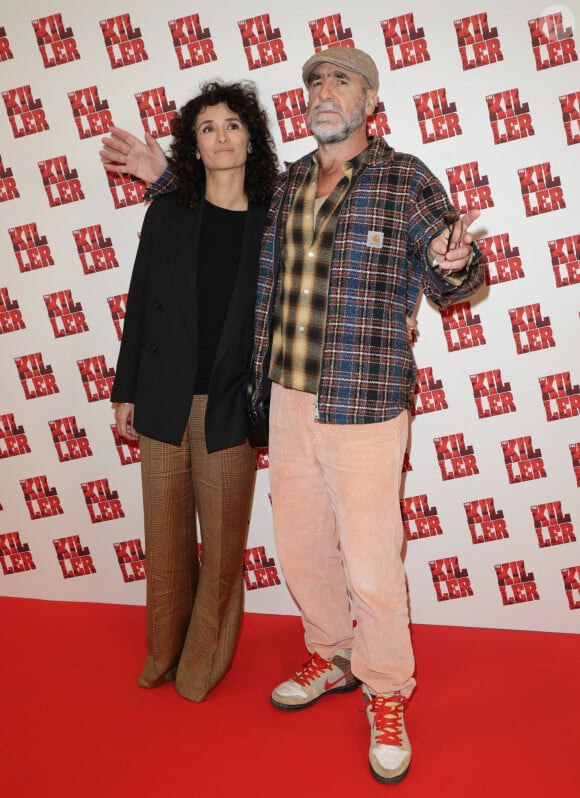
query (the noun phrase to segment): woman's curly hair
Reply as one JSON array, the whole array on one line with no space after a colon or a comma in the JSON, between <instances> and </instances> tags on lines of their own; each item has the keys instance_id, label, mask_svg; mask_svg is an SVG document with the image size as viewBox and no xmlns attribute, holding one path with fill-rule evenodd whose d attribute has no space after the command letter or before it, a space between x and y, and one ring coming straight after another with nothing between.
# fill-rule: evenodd
<instances>
[{"instance_id":1,"label":"woman's curly hair","mask_svg":"<svg viewBox=\"0 0 580 798\"><path fill-rule=\"evenodd\" d=\"M266 113L260 106L255 85L247 81L231 83L213 81L202 85L200 93L185 104L171 122L173 138L171 153L177 185L178 200L181 205L194 209L202 202L205 191L205 171L202 161L194 156L197 149L196 123L198 115L203 109L223 103L238 115L248 130L252 146L246 164L244 190L250 202L269 203L278 173L278 162L272 138L269 132Z\"/></svg>"}]
</instances>

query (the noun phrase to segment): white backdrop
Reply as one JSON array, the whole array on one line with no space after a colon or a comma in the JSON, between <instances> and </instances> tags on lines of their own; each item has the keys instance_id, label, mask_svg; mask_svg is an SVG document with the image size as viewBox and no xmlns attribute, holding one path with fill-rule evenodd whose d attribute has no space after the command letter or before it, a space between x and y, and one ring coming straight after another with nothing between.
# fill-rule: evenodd
<instances>
[{"instance_id":1,"label":"white backdrop","mask_svg":"<svg viewBox=\"0 0 580 798\"><path fill-rule=\"evenodd\" d=\"M147 128L167 147L170 116L209 78L254 79L268 113L281 160L294 160L314 146L306 126L300 66L313 51L331 44L355 44L373 54L381 75L380 105L370 126L392 145L420 156L438 174L458 209L481 207L477 230L488 261L488 286L443 314L423 300L415 352L420 371L402 507L407 532L406 561L414 622L580 632L580 500L579 230L580 74L578 59L579 0L562 7L527 1L472 3L451 0L344 4L299 0L289 4L241 1L144 3L103 0L97 6L29 0L4 9L0 18L0 343L0 594L77 601L145 603L145 573L138 450L115 440L109 401L127 290L144 210L141 183L108 179L98 160L100 138L110 121L139 135ZM283 581L272 536L266 452L261 454L245 569L248 611L295 613Z\"/></svg>"}]
</instances>

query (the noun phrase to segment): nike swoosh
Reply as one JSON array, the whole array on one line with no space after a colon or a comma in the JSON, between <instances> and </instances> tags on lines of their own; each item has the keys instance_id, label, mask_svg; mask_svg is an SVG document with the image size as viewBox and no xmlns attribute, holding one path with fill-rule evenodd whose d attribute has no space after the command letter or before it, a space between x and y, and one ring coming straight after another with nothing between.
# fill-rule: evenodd
<instances>
[{"instance_id":1,"label":"nike swoosh","mask_svg":"<svg viewBox=\"0 0 580 798\"><path fill-rule=\"evenodd\" d=\"M350 669L349 671L342 675L337 679L331 682L330 683L327 679L325 682L324 689L325 691L330 689L340 682L341 681L347 676L351 673Z\"/></svg>"}]
</instances>

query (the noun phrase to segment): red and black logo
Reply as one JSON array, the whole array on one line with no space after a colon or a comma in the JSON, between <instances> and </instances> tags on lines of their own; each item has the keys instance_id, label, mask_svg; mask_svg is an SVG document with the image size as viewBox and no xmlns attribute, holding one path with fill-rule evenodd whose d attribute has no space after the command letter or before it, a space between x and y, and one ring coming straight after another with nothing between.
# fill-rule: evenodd
<instances>
[{"instance_id":1,"label":"red and black logo","mask_svg":"<svg viewBox=\"0 0 580 798\"><path fill-rule=\"evenodd\" d=\"M146 189L146 184L142 181L130 175L117 175L108 171L107 176L109 187L114 203L116 209L135 205L142 202Z\"/></svg>"},{"instance_id":2,"label":"red and black logo","mask_svg":"<svg viewBox=\"0 0 580 798\"><path fill-rule=\"evenodd\" d=\"M10 298L7 287L0 287L0 334L4 334L21 330L26 328L19 305L18 301Z\"/></svg>"},{"instance_id":3,"label":"red and black logo","mask_svg":"<svg viewBox=\"0 0 580 798\"><path fill-rule=\"evenodd\" d=\"M69 92L68 95L79 136L81 140L96 136L106 134L113 122L112 117L107 100L101 100L96 86L90 86L85 88Z\"/></svg>"},{"instance_id":4,"label":"red and black logo","mask_svg":"<svg viewBox=\"0 0 580 798\"><path fill-rule=\"evenodd\" d=\"M239 21L238 24L249 69L252 70L269 66L287 60L283 41L281 37L279 28L272 29L269 12L261 15Z\"/></svg>"},{"instance_id":5,"label":"red and black logo","mask_svg":"<svg viewBox=\"0 0 580 798\"><path fill-rule=\"evenodd\" d=\"M436 450L437 458L443 481L477 475L479 471L473 447L465 444L463 432L454 434L433 439Z\"/></svg>"},{"instance_id":6,"label":"red and black logo","mask_svg":"<svg viewBox=\"0 0 580 798\"><path fill-rule=\"evenodd\" d=\"M415 540L440 535L442 534L441 524L436 506L429 506L429 502L426 494L410 497L405 497L400 503L405 534L407 540Z\"/></svg>"},{"instance_id":7,"label":"red and black logo","mask_svg":"<svg viewBox=\"0 0 580 798\"><path fill-rule=\"evenodd\" d=\"M0 26L0 62L2 62L13 59L13 54L10 48L10 44L6 34L6 30L4 26Z\"/></svg>"},{"instance_id":8,"label":"red and black logo","mask_svg":"<svg viewBox=\"0 0 580 798\"><path fill-rule=\"evenodd\" d=\"M425 367L418 370L416 383L414 388L413 405L413 414L414 416L446 409L448 406L441 380L436 380L433 374L432 367Z\"/></svg>"},{"instance_id":9,"label":"red and black logo","mask_svg":"<svg viewBox=\"0 0 580 798\"><path fill-rule=\"evenodd\" d=\"M18 198L20 197L13 174L13 168L5 167L0 156L0 202L3 202Z\"/></svg>"},{"instance_id":10,"label":"red and black logo","mask_svg":"<svg viewBox=\"0 0 580 798\"><path fill-rule=\"evenodd\" d=\"M560 100L563 122L566 135L566 140L568 145L580 143L580 90L566 95L560 96Z\"/></svg>"},{"instance_id":11,"label":"red and black logo","mask_svg":"<svg viewBox=\"0 0 580 798\"><path fill-rule=\"evenodd\" d=\"M477 240L477 244L485 259L486 277L486 284L490 285L507 282L525 277L518 246L512 247L509 237L509 233L504 233Z\"/></svg>"},{"instance_id":12,"label":"red and black logo","mask_svg":"<svg viewBox=\"0 0 580 798\"><path fill-rule=\"evenodd\" d=\"M523 436L512 439L501 441L505 464L510 484L515 484L547 477L542 454L540 448L534 449L531 436Z\"/></svg>"},{"instance_id":13,"label":"red and black logo","mask_svg":"<svg viewBox=\"0 0 580 798\"><path fill-rule=\"evenodd\" d=\"M472 315L470 302L466 300L449 306L440 311L446 340L449 352L471 348L487 344L484 334L479 315Z\"/></svg>"},{"instance_id":14,"label":"red and black logo","mask_svg":"<svg viewBox=\"0 0 580 798\"><path fill-rule=\"evenodd\" d=\"M495 369L470 376L475 401L479 418L481 419L517 411L514 401L510 383L503 383L501 369Z\"/></svg>"},{"instance_id":15,"label":"red and black logo","mask_svg":"<svg viewBox=\"0 0 580 798\"><path fill-rule=\"evenodd\" d=\"M146 579L146 559L140 539L133 539L135 540L124 541L114 544L115 551L117 556L118 563L122 573L124 582L127 583Z\"/></svg>"},{"instance_id":16,"label":"red and black logo","mask_svg":"<svg viewBox=\"0 0 580 798\"><path fill-rule=\"evenodd\" d=\"M126 517L125 516L117 491L112 491L109 486L107 477L98 480L82 483L81 486L92 523L97 523Z\"/></svg>"},{"instance_id":17,"label":"red and black logo","mask_svg":"<svg viewBox=\"0 0 580 798\"><path fill-rule=\"evenodd\" d=\"M565 27L562 12L558 12L533 19L528 21L533 52L537 71L542 70L577 61L578 57L575 47L572 27Z\"/></svg>"},{"instance_id":18,"label":"red and black logo","mask_svg":"<svg viewBox=\"0 0 580 798\"><path fill-rule=\"evenodd\" d=\"M115 444L121 465L125 465L139 463L141 459L139 445L138 441L129 441L121 436L118 432L115 424L111 424L110 427L114 438Z\"/></svg>"},{"instance_id":19,"label":"red and black logo","mask_svg":"<svg viewBox=\"0 0 580 798\"><path fill-rule=\"evenodd\" d=\"M573 468L576 479L576 483L579 488L580 486L580 443L574 443L569 445L572 461Z\"/></svg>"},{"instance_id":20,"label":"red and black logo","mask_svg":"<svg viewBox=\"0 0 580 798\"><path fill-rule=\"evenodd\" d=\"M99 21L102 31L107 52L112 69L122 68L149 59L139 28L133 29L129 12L117 16Z\"/></svg>"},{"instance_id":21,"label":"red and black logo","mask_svg":"<svg viewBox=\"0 0 580 798\"><path fill-rule=\"evenodd\" d=\"M89 402L92 402L110 398L111 391L115 376L115 370L107 366L104 355L99 355L76 361L77 363L87 398Z\"/></svg>"},{"instance_id":22,"label":"red and black logo","mask_svg":"<svg viewBox=\"0 0 580 798\"><path fill-rule=\"evenodd\" d=\"M60 338L89 331L81 303L74 300L70 289L60 291L43 296L46 305L48 314L55 338Z\"/></svg>"},{"instance_id":23,"label":"red and black logo","mask_svg":"<svg viewBox=\"0 0 580 798\"><path fill-rule=\"evenodd\" d=\"M475 15L456 20L454 22L463 71L503 61L503 56L497 29L494 27L490 29L487 17L487 13L483 12Z\"/></svg>"},{"instance_id":24,"label":"red and black logo","mask_svg":"<svg viewBox=\"0 0 580 798\"><path fill-rule=\"evenodd\" d=\"M74 230L72 232L83 269L85 275L103 271L119 266L110 237L105 237L99 224Z\"/></svg>"},{"instance_id":25,"label":"red and black logo","mask_svg":"<svg viewBox=\"0 0 580 798\"><path fill-rule=\"evenodd\" d=\"M430 57L428 50L423 28L415 28L414 13L407 13L380 22L383 33L385 46L388 57L390 67L392 71L428 61Z\"/></svg>"},{"instance_id":26,"label":"red and black logo","mask_svg":"<svg viewBox=\"0 0 580 798\"><path fill-rule=\"evenodd\" d=\"M414 96L416 111L422 138L424 144L449 138L463 134L460 124L455 102L449 103L446 96L446 88L441 88Z\"/></svg>"},{"instance_id":27,"label":"red and black logo","mask_svg":"<svg viewBox=\"0 0 580 798\"><path fill-rule=\"evenodd\" d=\"M4 575L8 575L16 573L20 573L36 569L28 543L22 544L18 530L10 533L0 534L0 564Z\"/></svg>"},{"instance_id":28,"label":"red and black logo","mask_svg":"<svg viewBox=\"0 0 580 798\"><path fill-rule=\"evenodd\" d=\"M79 535L72 535L52 541L55 548L59 564L64 578L67 579L96 573L96 569L89 548L82 546Z\"/></svg>"},{"instance_id":29,"label":"red and black logo","mask_svg":"<svg viewBox=\"0 0 580 798\"><path fill-rule=\"evenodd\" d=\"M1 92L2 93L14 139L48 130L49 126L43 108L41 99L33 99L30 84Z\"/></svg>"},{"instance_id":30,"label":"red and black logo","mask_svg":"<svg viewBox=\"0 0 580 798\"><path fill-rule=\"evenodd\" d=\"M384 136L390 134L391 130L389 125L384 103L379 101L372 114L367 119L367 136Z\"/></svg>"},{"instance_id":31,"label":"red and black logo","mask_svg":"<svg viewBox=\"0 0 580 798\"><path fill-rule=\"evenodd\" d=\"M28 453L31 451L23 426L16 423L13 413L0 414L0 459L17 456Z\"/></svg>"},{"instance_id":32,"label":"red and black logo","mask_svg":"<svg viewBox=\"0 0 580 798\"><path fill-rule=\"evenodd\" d=\"M503 510L496 510L493 498L484 498L463 503L473 544L501 540L509 537L508 531L506 527Z\"/></svg>"},{"instance_id":33,"label":"red and black logo","mask_svg":"<svg viewBox=\"0 0 580 798\"><path fill-rule=\"evenodd\" d=\"M84 428L78 429L77 422L75 416L71 416L53 420L48 422L59 461L64 462L75 460L91 456L93 454Z\"/></svg>"},{"instance_id":34,"label":"red and black logo","mask_svg":"<svg viewBox=\"0 0 580 798\"><path fill-rule=\"evenodd\" d=\"M572 385L569 371L555 374L546 376L539 379L547 421L551 421L574 417L580 415L580 385Z\"/></svg>"},{"instance_id":35,"label":"red and black logo","mask_svg":"<svg viewBox=\"0 0 580 798\"><path fill-rule=\"evenodd\" d=\"M517 308L510 309L509 312L516 349L518 355L549 348L556 346L551 325L550 317L542 315L539 302Z\"/></svg>"},{"instance_id":36,"label":"red and black logo","mask_svg":"<svg viewBox=\"0 0 580 798\"><path fill-rule=\"evenodd\" d=\"M549 162L542 163L518 169L522 197L525 207L526 217L556 211L566 207L561 186L561 178L551 176L551 166Z\"/></svg>"},{"instance_id":37,"label":"red and black logo","mask_svg":"<svg viewBox=\"0 0 580 798\"><path fill-rule=\"evenodd\" d=\"M110 297L108 297L107 300L119 342L121 340L123 328L122 323L125 317L126 312L127 294L123 294Z\"/></svg>"},{"instance_id":38,"label":"red and black logo","mask_svg":"<svg viewBox=\"0 0 580 798\"><path fill-rule=\"evenodd\" d=\"M528 103L521 104L519 96L519 89L515 88L486 96L490 121L495 145L521 139L535 135Z\"/></svg>"},{"instance_id":39,"label":"red and black logo","mask_svg":"<svg viewBox=\"0 0 580 798\"><path fill-rule=\"evenodd\" d=\"M256 470L260 470L265 469L269 467L269 452L267 448L259 449L258 448L257 453Z\"/></svg>"},{"instance_id":40,"label":"red and black logo","mask_svg":"<svg viewBox=\"0 0 580 798\"><path fill-rule=\"evenodd\" d=\"M18 263L20 272L22 273L54 265L54 261L45 235L41 236L38 232L36 223L32 222L21 226L9 229L9 233Z\"/></svg>"},{"instance_id":41,"label":"red and black logo","mask_svg":"<svg viewBox=\"0 0 580 798\"><path fill-rule=\"evenodd\" d=\"M580 609L580 565L578 566L572 566L561 570L563 578L565 590L569 605L570 610L576 609Z\"/></svg>"},{"instance_id":42,"label":"red and black logo","mask_svg":"<svg viewBox=\"0 0 580 798\"><path fill-rule=\"evenodd\" d=\"M340 13L333 14L309 21L309 25L311 32L315 52L319 52L327 47L338 46L355 47L352 32L350 28L344 29Z\"/></svg>"},{"instance_id":43,"label":"red and black logo","mask_svg":"<svg viewBox=\"0 0 580 798\"><path fill-rule=\"evenodd\" d=\"M446 173L448 178L452 202L459 213L463 214L472 209L478 209L482 210L494 206L488 175L480 176L478 161L468 163L447 168Z\"/></svg>"},{"instance_id":44,"label":"red and black logo","mask_svg":"<svg viewBox=\"0 0 580 798\"><path fill-rule=\"evenodd\" d=\"M245 550L244 557L243 574L246 590L252 590L280 585L280 580L274 558L267 556L264 545Z\"/></svg>"},{"instance_id":45,"label":"red and black logo","mask_svg":"<svg viewBox=\"0 0 580 798\"><path fill-rule=\"evenodd\" d=\"M281 134L284 143L296 140L312 135L307 122L307 104L304 97L304 93L302 88L297 88L292 90L287 91L271 96L274 103L276 116Z\"/></svg>"},{"instance_id":46,"label":"red and black logo","mask_svg":"<svg viewBox=\"0 0 580 798\"><path fill-rule=\"evenodd\" d=\"M35 353L14 358L18 371L20 380L27 400L59 393L59 389L53 373L53 369L51 365L46 366L43 361L43 357L41 353Z\"/></svg>"},{"instance_id":47,"label":"red and black logo","mask_svg":"<svg viewBox=\"0 0 580 798\"><path fill-rule=\"evenodd\" d=\"M540 599L535 581L534 572L526 573L523 559L493 566L496 572L498 583L504 606L523 603Z\"/></svg>"},{"instance_id":48,"label":"red and black logo","mask_svg":"<svg viewBox=\"0 0 580 798\"><path fill-rule=\"evenodd\" d=\"M473 591L467 569L460 567L458 557L452 556L429 562L438 602L454 599L464 598L473 595Z\"/></svg>"},{"instance_id":49,"label":"red and black logo","mask_svg":"<svg viewBox=\"0 0 580 798\"><path fill-rule=\"evenodd\" d=\"M69 168L66 155L63 155L38 163L50 208L79 201L85 199L77 170Z\"/></svg>"},{"instance_id":50,"label":"red and black logo","mask_svg":"<svg viewBox=\"0 0 580 798\"><path fill-rule=\"evenodd\" d=\"M27 508L29 512L31 520L56 516L63 513L56 487L49 487L46 474L21 480L20 482Z\"/></svg>"},{"instance_id":51,"label":"red and black logo","mask_svg":"<svg viewBox=\"0 0 580 798\"><path fill-rule=\"evenodd\" d=\"M412 464L411 464L409 451L405 451L402 468L401 474L402 473L404 473L409 472L413 470Z\"/></svg>"},{"instance_id":52,"label":"red and black logo","mask_svg":"<svg viewBox=\"0 0 580 798\"><path fill-rule=\"evenodd\" d=\"M198 14L193 14L185 17L169 21L169 25L180 70L208 63L217 60L209 28L202 28Z\"/></svg>"},{"instance_id":53,"label":"red and black logo","mask_svg":"<svg viewBox=\"0 0 580 798\"><path fill-rule=\"evenodd\" d=\"M540 548L543 548L577 541L576 540L570 514L563 511L560 500L546 503L530 507Z\"/></svg>"},{"instance_id":54,"label":"red and black logo","mask_svg":"<svg viewBox=\"0 0 580 798\"><path fill-rule=\"evenodd\" d=\"M150 134L156 138L163 137L171 134L171 120L176 114L176 102L167 100L165 87L162 86L135 94L143 127L146 133Z\"/></svg>"},{"instance_id":55,"label":"red and black logo","mask_svg":"<svg viewBox=\"0 0 580 798\"><path fill-rule=\"evenodd\" d=\"M60 12L32 21L44 68L48 68L69 63L80 58L72 28L65 28Z\"/></svg>"},{"instance_id":56,"label":"red and black logo","mask_svg":"<svg viewBox=\"0 0 580 798\"><path fill-rule=\"evenodd\" d=\"M556 284L557 287L563 287L574 284L580 283L580 235L573 235L562 238L553 240L548 242Z\"/></svg>"}]
</instances>

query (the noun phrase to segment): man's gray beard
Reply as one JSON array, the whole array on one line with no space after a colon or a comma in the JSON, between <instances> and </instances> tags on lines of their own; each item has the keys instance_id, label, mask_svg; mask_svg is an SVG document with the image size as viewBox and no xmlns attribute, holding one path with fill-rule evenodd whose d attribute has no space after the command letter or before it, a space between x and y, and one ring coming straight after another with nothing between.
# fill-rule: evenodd
<instances>
[{"instance_id":1,"label":"man's gray beard","mask_svg":"<svg viewBox=\"0 0 580 798\"><path fill-rule=\"evenodd\" d=\"M319 143L326 144L339 143L346 140L366 122L367 116L365 112L366 92L362 92L361 99L359 105L356 109L352 118L347 124L341 117L341 123L338 128L327 129L328 123L323 123L313 122L308 118L309 126L316 139Z\"/></svg>"}]
</instances>

